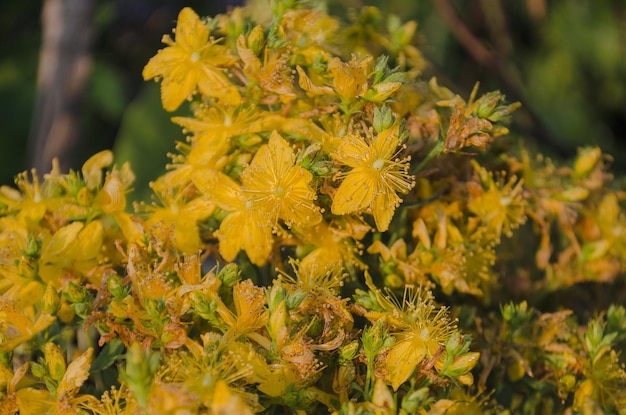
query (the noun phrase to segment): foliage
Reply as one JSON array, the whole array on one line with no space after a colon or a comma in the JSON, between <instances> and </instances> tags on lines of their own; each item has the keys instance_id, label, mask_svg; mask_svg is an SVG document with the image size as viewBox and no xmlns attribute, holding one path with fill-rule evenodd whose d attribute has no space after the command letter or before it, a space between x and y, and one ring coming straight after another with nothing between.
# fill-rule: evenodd
<instances>
[{"instance_id":1,"label":"foliage","mask_svg":"<svg viewBox=\"0 0 626 415\"><path fill-rule=\"evenodd\" d=\"M160 81L162 104L169 112L189 103L193 115L172 118L189 137L179 144L166 173L152 181L153 203L126 203L134 178L130 165L115 166L111 151L96 153L79 170L63 174L56 166L41 181L35 172L17 175L16 188L0 187L0 407L4 413L315 413L344 414L626 412L626 374L619 357L626 335L626 308L613 304L589 317L564 308L542 312L542 301L581 284L621 284L626 263L626 218L622 210L624 192L615 188L607 166L611 159L595 147L582 148L573 162L560 166L506 138L508 117L519 104L507 104L499 91L478 95L478 85L467 100L421 75L425 60L411 42L417 26L391 17L388 25L371 27L362 23L383 16L368 7L348 24L313 6L289 0L275 1L266 20L244 8L203 20L190 8L181 9L174 35L162 38L166 45L145 66L143 77Z\"/></svg>"}]
</instances>

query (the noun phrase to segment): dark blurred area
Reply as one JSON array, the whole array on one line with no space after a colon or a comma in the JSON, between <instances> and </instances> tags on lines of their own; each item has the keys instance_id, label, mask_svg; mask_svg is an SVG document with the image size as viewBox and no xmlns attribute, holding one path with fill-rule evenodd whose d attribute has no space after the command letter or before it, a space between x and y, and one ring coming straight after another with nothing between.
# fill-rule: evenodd
<instances>
[{"instance_id":1,"label":"dark blurred area","mask_svg":"<svg viewBox=\"0 0 626 415\"><path fill-rule=\"evenodd\" d=\"M345 17L365 5L376 5L385 13L394 13L404 21L413 19L418 21L417 44L430 63L424 77L437 76L439 82L467 98L476 81L481 83L481 93L498 88L512 101L522 101L523 107L515 116L512 131L526 140L532 148L558 158L571 157L579 146L596 145L614 156L613 171L625 174L626 88L626 4L620 0L581 0L565 2L542 0L509 1L501 0L460 0L382 1L330 0L326 5L332 12ZM88 44L87 60L84 85L69 107L76 124L76 139L59 149L63 169L79 169L85 159L101 149L115 148L117 164L129 160L138 177L136 199L143 199L147 181L161 172L167 162L166 154L183 135L169 120L172 115L161 110L157 83L142 81L142 66L163 46L160 39L174 27L176 16L182 7L191 6L202 16L211 16L243 3L239 1L174 1L123 0L109 1L79 0L93 2L83 29L63 46L72 50L73 44ZM4 41L0 45L0 121L3 127L0 139L0 184L11 184L15 174L39 163L40 174L50 170L49 161L35 163L36 156L42 154L44 146L33 137L51 132L41 114L41 90L38 86L38 69L46 31L42 10L53 2L60 4L78 0L44 0L1 3L0 24ZM78 78L66 72L65 77L78 84Z\"/></svg>"}]
</instances>

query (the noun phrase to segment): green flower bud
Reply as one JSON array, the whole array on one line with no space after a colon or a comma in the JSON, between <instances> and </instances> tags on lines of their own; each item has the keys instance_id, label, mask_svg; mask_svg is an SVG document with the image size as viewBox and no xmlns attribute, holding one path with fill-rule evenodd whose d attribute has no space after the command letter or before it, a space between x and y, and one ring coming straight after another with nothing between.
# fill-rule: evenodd
<instances>
[{"instance_id":1,"label":"green flower bud","mask_svg":"<svg viewBox=\"0 0 626 415\"><path fill-rule=\"evenodd\" d=\"M287 295L286 291L280 283L275 283L271 288L268 294L268 308L270 312L274 310L285 300Z\"/></svg>"},{"instance_id":2,"label":"green flower bud","mask_svg":"<svg viewBox=\"0 0 626 415\"><path fill-rule=\"evenodd\" d=\"M64 293L69 302L74 304L79 303L85 302L88 298L88 294L86 288L80 285L74 283L70 281L68 284L68 290Z\"/></svg>"},{"instance_id":3,"label":"green flower bud","mask_svg":"<svg viewBox=\"0 0 626 415\"><path fill-rule=\"evenodd\" d=\"M253 51L255 55L259 55L263 49L265 41L264 30L261 25L256 25L252 30L248 36L247 43L248 47Z\"/></svg>"},{"instance_id":4,"label":"green flower bud","mask_svg":"<svg viewBox=\"0 0 626 415\"><path fill-rule=\"evenodd\" d=\"M147 313L150 317L155 318L160 317L162 313L165 308L165 302L163 298L146 298L144 306Z\"/></svg>"},{"instance_id":5,"label":"green flower bud","mask_svg":"<svg viewBox=\"0 0 626 415\"><path fill-rule=\"evenodd\" d=\"M78 316L84 319L88 318L91 313L91 308L89 304L85 303L74 303L76 304L71 304L71 307Z\"/></svg>"},{"instance_id":6,"label":"green flower bud","mask_svg":"<svg viewBox=\"0 0 626 415\"><path fill-rule=\"evenodd\" d=\"M134 397L142 408L146 408L153 379L159 365L160 355L158 352L144 351L139 343L133 343L129 348L126 355L126 367L122 374L122 377Z\"/></svg>"},{"instance_id":7,"label":"green flower bud","mask_svg":"<svg viewBox=\"0 0 626 415\"><path fill-rule=\"evenodd\" d=\"M31 362L30 365L31 372L35 377L42 378L46 377L48 374L48 372L45 366L41 364L35 362Z\"/></svg>"},{"instance_id":8,"label":"green flower bud","mask_svg":"<svg viewBox=\"0 0 626 415\"><path fill-rule=\"evenodd\" d=\"M49 374L51 378L58 381L62 379L66 371L66 363L64 355L61 349L57 344L51 342L47 342L44 347L44 355L47 368Z\"/></svg>"},{"instance_id":9,"label":"green flower bud","mask_svg":"<svg viewBox=\"0 0 626 415\"><path fill-rule=\"evenodd\" d=\"M365 95L365 99L366 99L372 102L382 102L386 100L402 86L402 82L383 82L372 86Z\"/></svg>"},{"instance_id":10,"label":"green flower bud","mask_svg":"<svg viewBox=\"0 0 626 415\"><path fill-rule=\"evenodd\" d=\"M128 295L129 291L127 287L122 284L122 279L118 274L113 274L109 276L107 281L107 285L109 292L113 295L115 299L120 300L124 298Z\"/></svg>"},{"instance_id":11,"label":"green flower bud","mask_svg":"<svg viewBox=\"0 0 626 415\"><path fill-rule=\"evenodd\" d=\"M298 307L304 300L308 295L307 293L298 289L293 293L287 297L286 301L286 305L288 310L292 310Z\"/></svg>"},{"instance_id":12,"label":"green flower bud","mask_svg":"<svg viewBox=\"0 0 626 415\"><path fill-rule=\"evenodd\" d=\"M26 248L21 252L26 256L32 258L39 258L40 254L41 244L41 240L35 238L31 235L29 235L26 244Z\"/></svg>"},{"instance_id":13,"label":"green flower bud","mask_svg":"<svg viewBox=\"0 0 626 415\"><path fill-rule=\"evenodd\" d=\"M214 299L209 300L206 296L199 292L195 290L190 297L193 308L198 315L204 319L210 321L215 318L215 311L217 308L217 304Z\"/></svg>"},{"instance_id":14,"label":"green flower bud","mask_svg":"<svg viewBox=\"0 0 626 415\"><path fill-rule=\"evenodd\" d=\"M240 271L237 265L238 264L230 263L225 266L218 272L217 277L222 283L225 287L232 287L238 283L241 279Z\"/></svg>"},{"instance_id":15,"label":"green flower bud","mask_svg":"<svg viewBox=\"0 0 626 415\"><path fill-rule=\"evenodd\" d=\"M359 342L355 340L350 343L343 346L340 351L339 364L343 364L351 361L355 358L360 348Z\"/></svg>"},{"instance_id":16,"label":"green flower bud","mask_svg":"<svg viewBox=\"0 0 626 415\"><path fill-rule=\"evenodd\" d=\"M393 124L394 120L392 110L385 106L380 107L374 107L373 123L374 129L379 133L390 128Z\"/></svg>"}]
</instances>

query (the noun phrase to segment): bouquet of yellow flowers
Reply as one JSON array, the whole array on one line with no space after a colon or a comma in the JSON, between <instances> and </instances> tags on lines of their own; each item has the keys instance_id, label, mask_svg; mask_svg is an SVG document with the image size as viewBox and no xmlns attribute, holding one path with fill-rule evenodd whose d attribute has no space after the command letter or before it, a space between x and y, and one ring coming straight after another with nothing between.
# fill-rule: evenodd
<instances>
[{"instance_id":1,"label":"bouquet of yellow flowers","mask_svg":"<svg viewBox=\"0 0 626 415\"><path fill-rule=\"evenodd\" d=\"M626 413L626 373L618 355L626 337L626 308L617 304L590 316L552 301L580 284L622 284L626 263L626 217L622 208L625 193L615 188L606 167L610 158L593 147L581 149L574 162L560 167L507 138L506 122L514 108L498 90L479 96L477 86L467 100L423 76L424 60L412 42L417 27L367 6L345 23L319 8L291 0L275 0L264 17L245 7L203 20L190 8L181 9L173 36L164 35L164 47L144 66L143 77L160 81L162 104L167 112L189 104L190 116L172 118L188 137L178 145L167 172L151 183L155 201L128 206L126 199L134 178L130 165L115 166L110 150L93 155L80 170L63 174L56 166L40 180L36 172L18 174L15 188L3 186L0 191L0 407L5 414L233 414L272 413L397 414Z\"/></svg>"}]
</instances>

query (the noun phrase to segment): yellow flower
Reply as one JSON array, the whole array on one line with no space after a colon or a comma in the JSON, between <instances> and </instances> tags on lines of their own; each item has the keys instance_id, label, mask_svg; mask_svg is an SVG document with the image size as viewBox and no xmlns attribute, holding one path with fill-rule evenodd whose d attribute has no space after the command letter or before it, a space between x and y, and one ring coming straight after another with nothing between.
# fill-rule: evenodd
<instances>
[{"instance_id":1,"label":"yellow flower","mask_svg":"<svg viewBox=\"0 0 626 415\"><path fill-rule=\"evenodd\" d=\"M95 220L86 225L81 222L73 222L59 229L49 238L42 243L39 273L44 282L52 284L58 288L65 278L72 277L89 276L94 282L99 282L98 264L102 261L100 256L104 237L104 230L102 222Z\"/></svg>"},{"instance_id":2,"label":"yellow flower","mask_svg":"<svg viewBox=\"0 0 626 415\"><path fill-rule=\"evenodd\" d=\"M36 317L28 310L18 309L15 302L3 295L0 299L0 353L13 351L19 345L27 341L33 336L49 327L55 321L55 317L45 313L40 314Z\"/></svg>"},{"instance_id":3,"label":"yellow flower","mask_svg":"<svg viewBox=\"0 0 626 415\"><path fill-rule=\"evenodd\" d=\"M271 102L278 98L284 104L291 102L296 98L296 92L293 83L292 69L288 65L288 55L279 49L266 49L264 53L264 63L260 60L252 49L245 43L251 43L249 38L247 42L243 34L237 39L237 46L238 52L244 64L244 73L249 80L259 85L263 89L270 93L276 94L276 98L265 97L265 101ZM263 31L261 27L257 26L250 35Z\"/></svg>"},{"instance_id":4,"label":"yellow flower","mask_svg":"<svg viewBox=\"0 0 626 415\"><path fill-rule=\"evenodd\" d=\"M251 280L244 280L233 287L233 300L237 317L234 325L230 328L234 334L235 338L242 334L246 334L265 326L268 316L265 307L267 302L265 292L263 288L255 286Z\"/></svg>"},{"instance_id":5,"label":"yellow flower","mask_svg":"<svg viewBox=\"0 0 626 415\"><path fill-rule=\"evenodd\" d=\"M379 232L386 231L396 209L401 201L396 192L407 193L415 184L414 178L408 174L409 158L401 160L396 157L399 143L399 126L396 122L391 128L383 131L371 140L366 140L357 134L350 134L343 138L336 152L331 157L353 169L338 176L344 179L334 195L332 206L332 213L342 215L366 211L372 214Z\"/></svg>"},{"instance_id":6,"label":"yellow flower","mask_svg":"<svg viewBox=\"0 0 626 415\"><path fill-rule=\"evenodd\" d=\"M300 264L300 270L306 274L322 274L329 273L335 276L338 276L345 272L345 265L363 268L366 266L359 260L357 253L358 247L351 242L353 238L358 239L358 235L351 234L348 230L338 229L330 226L324 222L312 227L308 228L296 229L296 233L309 245L312 250L303 257Z\"/></svg>"},{"instance_id":7,"label":"yellow flower","mask_svg":"<svg viewBox=\"0 0 626 415\"><path fill-rule=\"evenodd\" d=\"M166 34L163 38L163 42L169 46L162 49L148 62L143 71L143 76L145 80L162 77L161 86L161 93L163 106L167 111L172 111L179 107L182 102L193 94L197 88L204 95L217 98L227 104L237 105L241 100L238 90L230 81L221 68L230 66L235 62L235 58L231 55L226 47L217 44L215 40L209 38L209 29L191 8L186 7L182 9L179 15L176 30L176 41Z\"/></svg>"},{"instance_id":8,"label":"yellow flower","mask_svg":"<svg viewBox=\"0 0 626 415\"><path fill-rule=\"evenodd\" d=\"M368 71L372 58L370 55L359 61L357 57L353 56L350 62L345 63L338 58L332 58L328 64L328 68L332 74L333 78L333 86L338 95L344 100L349 100L358 96L362 96L368 91Z\"/></svg>"},{"instance_id":9,"label":"yellow flower","mask_svg":"<svg viewBox=\"0 0 626 415\"><path fill-rule=\"evenodd\" d=\"M421 286L406 285L403 297L401 301L394 296L386 295L374 285L373 281L366 271L365 276L367 286L374 295L379 306L382 311L367 311L363 315L372 322L385 318L389 327L389 331L396 340L389 348L386 358L387 380L391 382L394 391L407 380L426 359L437 359L445 349L445 345L448 339L456 330L456 323L448 318L448 309L444 307L436 309L431 291Z\"/></svg>"},{"instance_id":10,"label":"yellow flower","mask_svg":"<svg viewBox=\"0 0 626 415\"><path fill-rule=\"evenodd\" d=\"M437 358L443 349L447 339L455 328L455 324L448 319L446 308L442 307L438 310L435 309L430 291L408 285L405 290L405 297L402 305L398 310L398 315L402 324L398 331L392 332L397 341L390 347L386 361L388 378L395 390L411 376L424 359Z\"/></svg>"},{"instance_id":11,"label":"yellow flower","mask_svg":"<svg viewBox=\"0 0 626 415\"><path fill-rule=\"evenodd\" d=\"M183 253L190 255L196 252L202 247L197 222L209 216L213 213L215 206L205 198L201 197L186 201L182 193L171 190L159 194L163 203L163 207L150 207L152 214L145 224L147 232L152 230L150 228L169 227L173 233L175 246Z\"/></svg>"},{"instance_id":12,"label":"yellow flower","mask_svg":"<svg viewBox=\"0 0 626 415\"><path fill-rule=\"evenodd\" d=\"M322 220L320 209L313 202L316 198L316 194L309 184L313 177L311 173L296 164L296 158L292 149L289 145L275 130L271 135L268 144L260 147L251 163L244 171L241 178L244 186L244 191L250 200L260 209L264 210L270 217L273 225L279 218L284 220L288 226L294 225L301 226L314 226Z\"/></svg>"},{"instance_id":13,"label":"yellow flower","mask_svg":"<svg viewBox=\"0 0 626 415\"><path fill-rule=\"evenodd\" d=\"M257 208L252 200L248 199L240 185L231 178L222 173L216 172L209 172L194 178L194 182L200 191L212 200L222 209L228 213L222 222L216 234L219 241L220 254L227 261L233 261L241 249L245 251L252 263L256 265L262 265L267 261L273 245L272 224L266 211Z\"/></svg>"},{"instance_id":14,"label":"yellow flower","mask_svg":"<svg viewBox=\"0 0 626 415\"><path fill-rule=\"evenodd\" d=\"M479 217L484 224L494 233L495 238L498 242L502 233L509 237L513 235L512 230L517 228L526 221L525 209L527 204L524 198L523 180L513 176L505 183L503 178L498 174L495 178L493 173L488 171L473 160L471 160L480 182L480 186L475 186L470 198L468 209Z\"/></svg>"}]
</instances>

